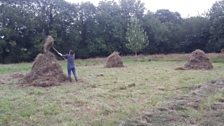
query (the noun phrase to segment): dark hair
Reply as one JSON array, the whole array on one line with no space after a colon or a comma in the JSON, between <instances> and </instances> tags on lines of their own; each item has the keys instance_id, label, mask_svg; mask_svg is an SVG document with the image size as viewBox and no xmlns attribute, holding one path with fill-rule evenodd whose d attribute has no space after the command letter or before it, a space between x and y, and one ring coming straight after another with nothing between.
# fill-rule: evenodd
<instances>
[{"instance_id":1,"label":"dark hair","mask_svg":"<svg viewBox=\"0 0 224 126\"><path fill-rule=\"evenodd\" d=\"M69 52L70 55L73 55L74 53L71 49Z\"/></svg>"}]
</instances>

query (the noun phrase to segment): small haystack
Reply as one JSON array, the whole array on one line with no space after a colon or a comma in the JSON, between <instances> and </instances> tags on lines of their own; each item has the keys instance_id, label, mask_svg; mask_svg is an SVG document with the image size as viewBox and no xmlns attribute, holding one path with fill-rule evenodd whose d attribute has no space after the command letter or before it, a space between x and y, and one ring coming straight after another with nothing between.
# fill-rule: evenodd
<instances>
[{"instance_id":1,"label":"small haystack","mask_svg":"<svg viewBox=\"0 0 224 126\"><path fill-rule=\"evenodd\" d=\"M119 52L113 52L112 54L107 57L106 63L105 67L107 68L118 67L124 67L123 62L121 56L119 56Z\"/></svg>"},{"instance_id":2,"label":"small haystack","mask_svg":"<svg viewBox=\"0 0 224 126\"><path fill-rule=\"evenodd\" d=\"M213 69L213 66L208 57L205 53L205 52L199 49L198 49L194 51L193 51L190 56L188 62L184 65L184 69L195 69L195 70L199 69L203 69L208 70Z\"/></svg>"},{"instance_id":3,"label":"small haystack","mask_svg":"<svg viewBox=\"0 0 224 126\"><path fill-rule=\"evenodd\" d=\"M45 87L57 85L59 85L67 79L66 75L63 73L63 69L62 68L58 62L54 54L49 51L49 47L48 46L44 46L44 53L42 54L38 54L38 56L36 57L34 62L32 68L31 72L27 73L19 82L19 84L26 85L36 86ZM45 44L50 42L46 41L49 39L46 39ZM54 46L51 43L50 47Z\"/></svg>"}]
</instances>

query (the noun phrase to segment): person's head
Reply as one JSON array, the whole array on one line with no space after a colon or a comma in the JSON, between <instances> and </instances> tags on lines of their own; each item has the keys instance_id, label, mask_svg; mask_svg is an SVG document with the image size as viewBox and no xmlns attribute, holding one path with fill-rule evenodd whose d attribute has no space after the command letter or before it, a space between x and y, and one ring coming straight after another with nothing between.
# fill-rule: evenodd
<instances>
[{"instance_id":1,"label":"person's head","mask_svg":"<svg viewBox=\"0 0 224 126\"><path fill-rule=\"evenodd\" d=\"M73 55L74 53L71 49L69 52L70 55Z\"/></svg>"}]
</instances>

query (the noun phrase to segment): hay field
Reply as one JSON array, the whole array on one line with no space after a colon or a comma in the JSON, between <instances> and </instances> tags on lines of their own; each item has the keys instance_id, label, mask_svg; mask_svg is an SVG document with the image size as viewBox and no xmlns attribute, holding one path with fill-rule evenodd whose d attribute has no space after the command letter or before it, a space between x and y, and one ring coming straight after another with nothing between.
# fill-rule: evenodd
<instances>
[{"instance_id":1,"label":"hay field","mask_svg":"<svg viewBox=\"0 0 224 126\"><path fill-rule=\"evenodd\" d=\"M174 70L177 66L182 66L185 62L186 55L169 55L139 56L138 59L128 56L124 58L124 68L104 68L104 59L100 58L81 60L77 60L77 69L78 75L81 81L77 83L69 83L59 86L46 88L28 87L20 87L12 80L5 84L0 84L0 125L21 126L39 125L42 126L54 126L58 125L63 126L71 126L78 125L82 126L91 125L95 126L104 125L104 126L117 125L124 120L135 116L143 112L161 105L170 98L178 95L188 93L187 87L200 84L211 80L224 79L224 63L221 55L211 54L210 56L213 62L214 70L208 71L199 70L179 71ZM32 63L22 63L18 64L0 65L0 79L3 79L7 76L16 72L24 73L30 70ZM66 66L64 61L60 61L65 73L66 73Z\"/></svg>"}]
</instances>

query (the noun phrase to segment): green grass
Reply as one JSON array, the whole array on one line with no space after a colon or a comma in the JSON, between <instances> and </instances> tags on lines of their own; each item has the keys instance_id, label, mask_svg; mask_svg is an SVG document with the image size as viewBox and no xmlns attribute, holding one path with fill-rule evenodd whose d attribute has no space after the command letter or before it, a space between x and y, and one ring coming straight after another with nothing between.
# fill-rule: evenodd
<instances>
[{"instance_id":1,"label":"green grass","mask_svg":"<svg viewBox=\"0 0 224 126\"><path fill-rule=\"evenodd\" d=\"M0 64L0 74L6 74L16 72L25 72L30 70L32 65L31 63L21 63L19 64L12 64L6 65Z\"/></svg>"},{"instance_id":2,"label":"green grass","mask_svg":"<svg viewBox=\"0 0 224 126\"><path fill-rule=\"evenodd\" d=\"M148 61L147 57L137 61L130 57L125 57L124 62L126 67L122 68L113 68L107 69L103 67L102 59L78 60L77 63L77 70L79 78L84 82L74 83L70 83L59 86L46 88L28 87L23 88L19 87L15 84L8 84L0 85L0 125L26 126L35 125L47 126L52 125L68 126L81 125L92 125L96 126L101 125L116 125L120 122L141 112L157 106L166 101L169 97L188 92L187 90L175 90L183 87L187 87L216 79L223 79L224 75L224 63L220 62L214 63L214 70L208 71L197 71L193 70L185 71L178 71L174 70L177 66L181 66L186 62L180 61L174 61L156 60ZM30 63L1 65L0 70L0 74L9 74L15 72L24 72L29 71L31 67ZM65 62L62 61L61 63L65 71ZM189 113L195 113L190 111L189 111Z\"/></svg>"},{"instance_id":3,"label":"green grass","mask_svg":"<svg viewBox=\"0 0 224 126\"><path fill-rule=\"evenodd\" d=\"M224 96L224 92L216 92L211 94L207 97L203 98L199 105L199 109L196 109L189 107L188 106L186 110L183 110L178 112L183 114L181 115L184 115L190 118L191 122L190 120L191 124L192 122L196 123L198 122L202 123L200 125L219 126L220 124L218 123L222 123L224 121L223 115L224 117L222 109L216 110L212 110L212 106L217 103L218 103L221 98L222 100ZM184 124L183 121L181 125L190 125L188 124ZM219 116L212 115L212 113L217 115ZM209 116L208 114L210 114L210 118ZM200 124L196 124L198 125Z\"/></svg>"}]
</instances>

